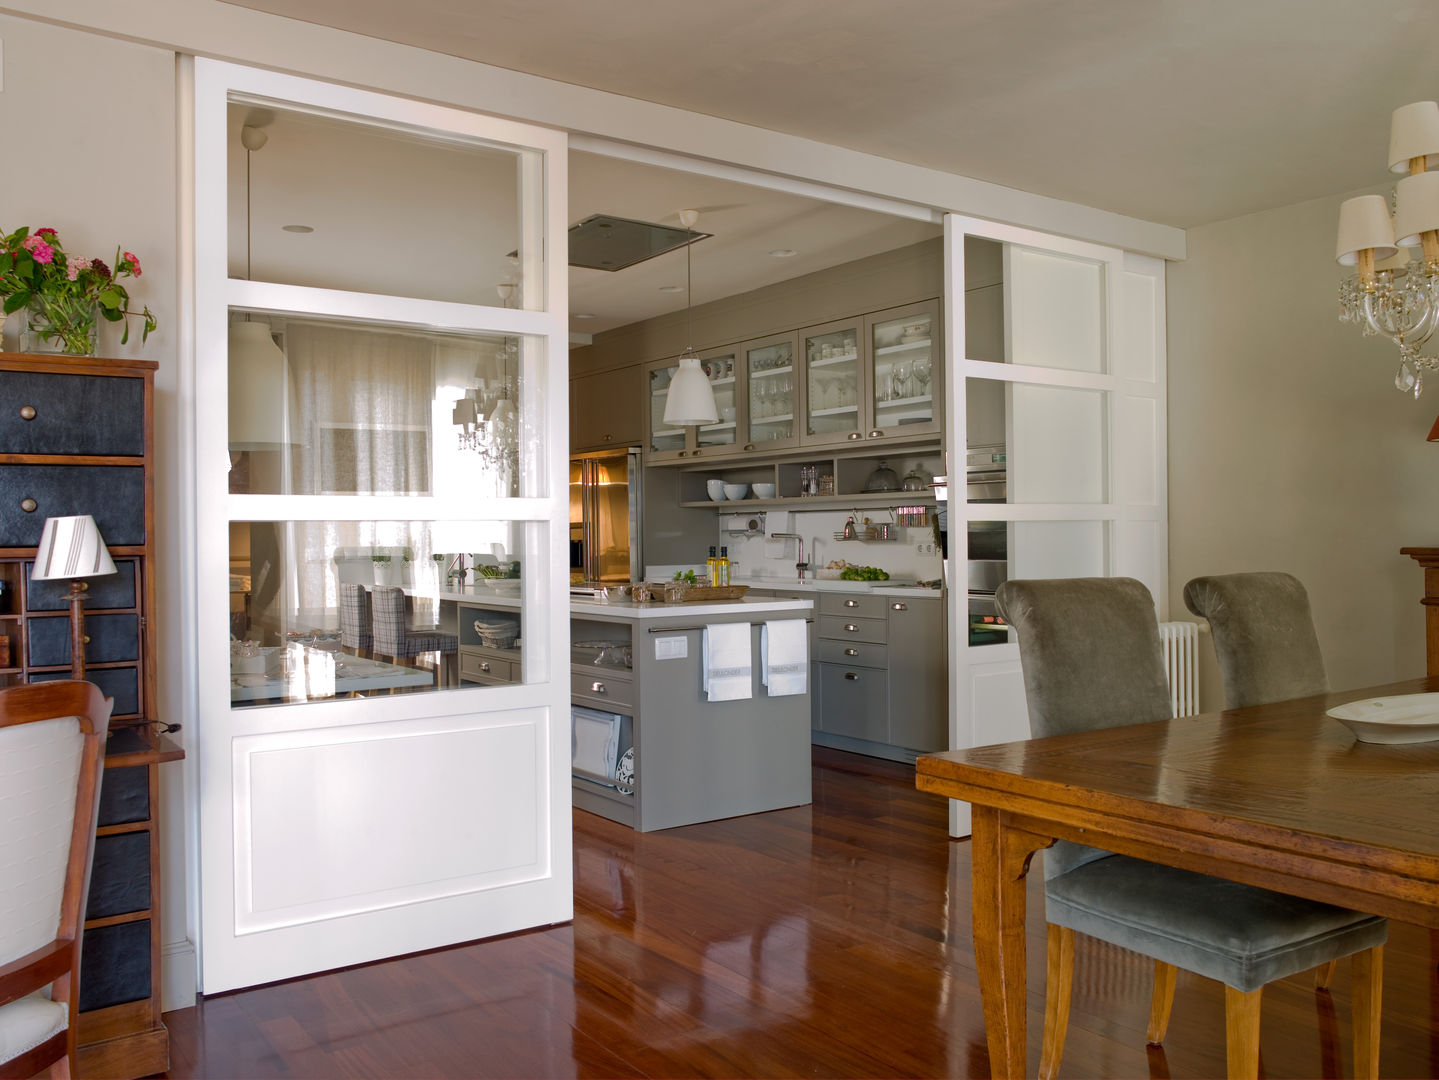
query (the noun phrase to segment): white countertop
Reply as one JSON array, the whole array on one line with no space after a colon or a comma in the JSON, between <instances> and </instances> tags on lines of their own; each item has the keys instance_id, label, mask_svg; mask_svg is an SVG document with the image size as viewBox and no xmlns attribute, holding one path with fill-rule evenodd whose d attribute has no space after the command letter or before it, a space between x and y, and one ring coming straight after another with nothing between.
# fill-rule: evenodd
<instances>
[{"instance_id":1,"label":"white countertop","mask_svg":"<svg viewBox=\"0 0 1439 1080\"><path fill-rule=\"evenodd\" d=\"M799 594L826 592L863 593L878 595L941 599L944 594L942 590L921 587L911 584L830 579L807 579L802 584L793 579L750 577L731 581L736 585L746 585L753 589L792 591Z\"/></svg>"},{"instance_id":2,"label":"white countertop","mask_svg":"<svg viewBox=\"0 0 1439 1080\"><path fill-rule=\"evenodd\" d=\"M631 601L584 597L569 597L571 615L600 615L637 620L683 617L691 619L708 615L753 614L808 611L815 606L812 600L745 598L729 601L706 601L687 603L653 603L639 604ZM407 590L413 595L448 601L475 604L498 610L520 610L521 597L504 595L483 584L434 591Z\"/></svg>"}]
</instances>

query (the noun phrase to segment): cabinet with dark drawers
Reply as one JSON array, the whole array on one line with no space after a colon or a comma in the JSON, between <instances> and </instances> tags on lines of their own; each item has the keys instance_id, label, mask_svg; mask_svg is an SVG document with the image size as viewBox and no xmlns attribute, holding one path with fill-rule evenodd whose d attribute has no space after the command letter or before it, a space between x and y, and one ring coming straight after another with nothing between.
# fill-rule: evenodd
<instances>
[{"instance_id":1,"label":"cabinet with dark drawers","mask_svg":"<svg viewBox=\"0 0 1439 1080\"><path fill-rule=\"evenodd\" d=\"M68 581L30 581L36 545L47 517L89 513L94 517L118 570L115 575L89 580L85 610L85 677L114 699L88 905L80 982L79 1075L138 1078L168 1069L168 1035L160 1019L159 837L158 832L159 764L184 756L178 746L160 734L155 708L153 442L153 362L0 354L0 686L68 678L71 670Z\"/></svg>"}]
</instances>

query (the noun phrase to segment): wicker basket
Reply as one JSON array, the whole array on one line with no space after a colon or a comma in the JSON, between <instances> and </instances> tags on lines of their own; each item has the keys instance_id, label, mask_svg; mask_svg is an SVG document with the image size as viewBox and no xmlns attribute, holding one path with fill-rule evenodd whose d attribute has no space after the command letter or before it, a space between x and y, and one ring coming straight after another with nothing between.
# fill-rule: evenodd
<instances>
[{"instance_id":1,"label":"wicker basket","mask_svg":"<svg viewBox=\"0 0 1439 1080\"><path fill-rule=\"evenodd\" d=\"M742 585L720 586L696 586L686 586L683 592L681 602L689 602L719 600L733 600L742 598L749 590L749 586Z\"/></svg>"}]
</instances>

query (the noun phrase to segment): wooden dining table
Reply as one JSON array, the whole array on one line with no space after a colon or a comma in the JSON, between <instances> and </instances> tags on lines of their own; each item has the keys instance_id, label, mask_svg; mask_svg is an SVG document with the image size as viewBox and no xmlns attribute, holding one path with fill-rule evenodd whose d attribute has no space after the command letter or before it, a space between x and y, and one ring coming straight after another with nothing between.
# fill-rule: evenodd
<instances>
[{"instance_id":1,"label":"wooden dining table","mask_svg":"<svg viewBox=\"0 0 1439 1080\"><path fill-rule=\"evenodd\" d=\"M1333 706L1372 697L1439 691L1438 677L1208 714L920 756L916 763L918 788L972 804L972 930L993 1077L1021 1077L1026 1073L1025 879L1033 854L1059 838L1434 928L1439 926L1439 742L1387 745L1362 742L1326 711Z\"/></svg>"}]
</instances>

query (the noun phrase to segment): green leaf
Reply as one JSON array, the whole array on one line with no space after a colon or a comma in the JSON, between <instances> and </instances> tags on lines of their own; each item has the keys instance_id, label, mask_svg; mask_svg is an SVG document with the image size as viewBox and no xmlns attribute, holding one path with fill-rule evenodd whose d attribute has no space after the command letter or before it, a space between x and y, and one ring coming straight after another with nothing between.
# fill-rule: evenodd
<instances>
[{"instance_id":1,"label":"green leaf","mask_svg":"<svg viewBox=\"0 0 1439 1080\"><path fill-rule=\"evenodd\" d=\"M28 305L31 295L28 290L14 293L7 297L4 302L3 310L7 315L23 308Z\"/></svg>"}]
</instances>

